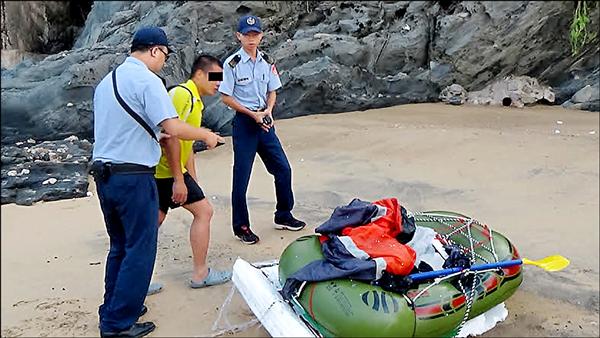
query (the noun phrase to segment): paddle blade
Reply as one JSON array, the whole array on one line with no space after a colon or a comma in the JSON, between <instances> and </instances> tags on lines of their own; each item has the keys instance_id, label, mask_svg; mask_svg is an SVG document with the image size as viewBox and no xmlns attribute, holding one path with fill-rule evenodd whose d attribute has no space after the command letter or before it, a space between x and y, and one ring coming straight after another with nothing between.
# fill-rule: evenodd
<instances>
[{"instance_id":1,"label":"paddle blade","mask_svg":"<svg viewBox=\"0 0 600 338\"><path fill-rule=\"evenodd\" d=\"M547 271L558 271L563 269L569 265L570 261L566 258L560 255L552 255L554 256L549 256L539 260L534 261L524 258L522 260L524 264L535 265Z\"/></svg>"}]
</instances>

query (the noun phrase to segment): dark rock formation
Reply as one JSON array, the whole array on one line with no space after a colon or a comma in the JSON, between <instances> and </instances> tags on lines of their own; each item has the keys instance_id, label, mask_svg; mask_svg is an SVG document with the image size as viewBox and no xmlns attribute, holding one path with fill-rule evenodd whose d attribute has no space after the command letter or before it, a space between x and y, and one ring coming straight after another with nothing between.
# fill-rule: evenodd
<instances>
[{"instance_id":1,"label":"dark rock formation","mask_svg":"<svg viewBox=\"0 0 600 338\"><path fill-rule=\"evenodd\" d=\"M2 12L1 28L2 54L2 67L9 67L21 61L24 56L36 59L48 55L71 49L75 39L79 34L92 5L92 1L23 1L19 2L1 0L0 5Z\"/></svg>"},{"instance_id":2,"label":"dark rock formation","mask_svg":"<svg viewBox=\"0 0 600 338\"><path fill-rule=\"evenodd\" d=\"M597 84L599 64L599 45L592 45L576 57L571 57L568 30L575 2L513 1L509 2L451 1L414 2L404 1L348 2L280 2L266 1L220 2L104 1L94 3L83 30L70 50L49 56L41 61L27 60L12 69L2 71L2 143L9 144L30 137L42 140L56 140L71 134L92 140L92 98L95 85L126 57L133 32L141 26L156 25L163 27L177 50L162 72L169 85L185 81L195 55L207 52L223 59L239 47L234 35L237 18L249 11L261 17L266 28L262 48L276 59L283 84L274 113L276 119L318 113L332 113L366 109L408 103L438 101L441 89L455 83L472 93L510 75L529 76L554 89L557 104L562 104L587 85ZM234 112L223 105L217 97L205 98L204 125L229 136ZM598 5L590 13L592 27L598 27Z\"/></svg>"},{"instance_id":3,"label":"dark rock formation","mask_svg":"<svg viewBox=\"0 0 600 338\"><path fill-rule=\"evenodd\" d=\"M33 139L23 142L19 142L15 145L3 145L2 149L1 190L1 203L15 203L25 205L29 205L41 200L49 201L61 199L86 196L88 189L88 166L92 145L86 140L79 140L74 136L61 141L47 141L37 144Z\"/></svg>"},{"instance_id":4,"label":"dark rock formation","mask_svg":"<svg viewBox=\"0 0 600 338\"><path fill-rule=\"evenodd\" d=\"M437 101L441 89L453 83L461 84L467 91L479 90L495 80L511 75L528 75L557 90L557 103L563 103L594 78L585 76L598 69L598 47L592 48L575 59L570 56L568 29L574 4L570 2L343 2L174 2L95 2L84 29L74 44L74 50L51 56L37 63L26 62L2 74L2 106L3 128L16 127L25 136L40 139L56 139L72 134L92 139L91 101L94 87L100 79L126 57L132 33L142 25L158 25L164 27L178 51L162 73L171 85L185 80L195 54L205 52L223 58L238 48L234 35L235 21L240 14L250 11L262 17L267 29L262 48L276 58L284 85L279 95L276 117L289 117L316 113L339 112L414 102ZM230 123L233 113L215 97L206 99L205 125L226 135L230 133ZM24 116L29 126L15 125L14 120L22 122Z\"/></svg>"}]
</instances>

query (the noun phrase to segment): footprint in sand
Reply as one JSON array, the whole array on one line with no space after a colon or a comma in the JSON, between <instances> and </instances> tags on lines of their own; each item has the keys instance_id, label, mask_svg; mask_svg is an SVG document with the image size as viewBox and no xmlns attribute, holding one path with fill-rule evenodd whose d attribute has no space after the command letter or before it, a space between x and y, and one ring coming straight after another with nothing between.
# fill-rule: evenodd
<instances>
[{"instance_id":1,"label":"footprint in sand","mask_svg":"<svg viewBox=\"0 0 600 338\"><path fill-rule=\"evenodd\" d=\"M2 336L9 336L13 337L24 336L76 336L89 335L89 327L98 320L94 313L84 310L86 307L83 301L76 299L47 298L45 299L23 300L13 304L13 307L22 307L30 306L30 318L23 320L19 323L2 331Z\"/></svg>"}]
</instances>

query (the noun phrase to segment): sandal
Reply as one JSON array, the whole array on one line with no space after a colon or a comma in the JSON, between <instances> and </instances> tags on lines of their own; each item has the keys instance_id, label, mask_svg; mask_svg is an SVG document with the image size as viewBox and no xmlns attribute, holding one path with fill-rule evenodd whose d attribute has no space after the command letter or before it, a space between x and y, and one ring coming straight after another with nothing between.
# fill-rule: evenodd
<instances>
[{"instance_id":1,"label":"sandal","mask_svg":"<svg viewBox=\"0 0 600 338\"><path fill-rule=\"evenodd\" d=\"M190 288L201 288L221 284L228 282L232 278L232 273L228 271L220 271L209 268L207 277L201 282L196 282L190 279Z\"/></svg>"}]
</instances>

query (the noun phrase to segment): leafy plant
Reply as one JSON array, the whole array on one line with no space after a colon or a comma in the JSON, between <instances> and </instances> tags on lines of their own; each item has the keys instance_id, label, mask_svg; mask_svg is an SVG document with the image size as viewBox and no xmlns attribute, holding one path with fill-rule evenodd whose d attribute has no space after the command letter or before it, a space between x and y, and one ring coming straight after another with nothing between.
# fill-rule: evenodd
<instances>
[{"instance_id":1,"label":"leafy plant","mask_svg":"<svg viewBox=\"0 0 600 338\"><path fill-rule=\"evenodd\" d=\"M595 6L595 1L577 1L577 3L570 29L570 38L572 54L574 56L578 54L585 45L593 41L597 38L597 32L591 31L589 27L590 19L588 12L589 8L588 4L591 3Z\"/></svg>"}]
</instances>

